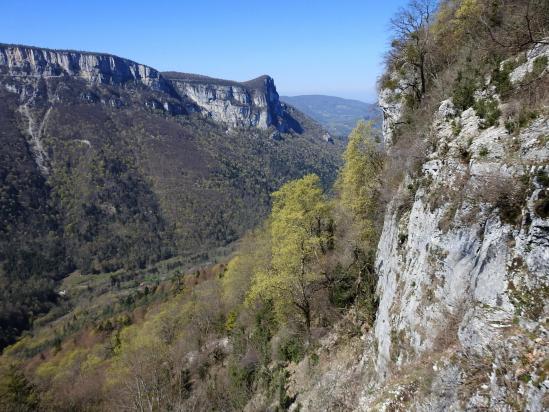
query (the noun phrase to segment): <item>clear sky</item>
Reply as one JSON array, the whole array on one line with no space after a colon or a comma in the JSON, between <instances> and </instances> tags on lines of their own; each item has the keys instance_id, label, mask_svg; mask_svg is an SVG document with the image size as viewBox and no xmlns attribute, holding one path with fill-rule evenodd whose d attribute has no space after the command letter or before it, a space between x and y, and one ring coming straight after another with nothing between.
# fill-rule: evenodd
<instances>
[{"instance_id":1,"label":"clear sky","mask_svg":"<svg viewBox=\"0 0 549 412\"><path fill-rule=\"evenodd\" d=\"M162 71L169 70L188 72L241 81L267 74L272 75L280 95L325 94L375 102L375 82L382 69L382 57L388 42L388 20L406 0L295 0L291 1L237 0L172 0L109 0L73 1L0 0L0 42L25 44L53 48L63 48L111 53L149 65Z\"/></svg>"}]
</instances>

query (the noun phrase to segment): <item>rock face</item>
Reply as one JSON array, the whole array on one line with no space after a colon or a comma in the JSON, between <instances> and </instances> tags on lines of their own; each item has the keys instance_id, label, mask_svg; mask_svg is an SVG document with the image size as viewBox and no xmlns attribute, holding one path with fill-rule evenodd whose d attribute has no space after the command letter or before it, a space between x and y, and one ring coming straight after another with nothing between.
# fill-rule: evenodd
<instances>
[{"instance_id":1,"label":"rock face","mask_svg":"<svg viewBox=\"0 0 549 412\"><path fill-rule=\"evenodd\" d=\"M13 76L23 76L46 77L72 76L84 79L93 84L99 83L104 84L121 85L129 82L140 83L154 90L172 93L172 87L155 69L135 62L112 55L74 51L45 49L27 46L5 45L0 45L0 66L4 66L4 73Z\"/></svg>"},{"instance_id":2,"label":"rock face","mask_svg":"<svg viewBox=\"0 0 549 412\"><path fill-rule=\"evenodd\" d=\"M418 177L405 180L387 209L376 258L379 304L374 328L362 336L362 350L359 354L347 344L338 347L322 342L317 353L324 363L323 368L306 383L295 382L293 388L298 394L294 405L301 404L302 410L423 411L513 411L547 411L549 382L547 378L549 292L549 118L543 113L525 127L512 134L501 124L485 128L472 107L459 114L450 100L442 101L432 120L433 146ZM394 127L402 116L402 102L399 87L381 92L380 103L384 113L384 138L389 151L394 139ZM500 104L501 112L506 113L506 104ZM532 66L530 56L524 67Z\"/></svg>"},{"instance_id":3,"label":"rock face","mask_svg":"<svg viewBox=\"0 0 549 412\"><path fill-rule=\"evenodd\" d=\"M155 110L161 110L174 114L201 113L205 116L232 127L248 127L264 129L274 126L279 132L299 131L294 120L281 104L273 79L265 75L250 81L240 83L197 75L172 72L160 73L151 67L112 55L77 51L54 50L25 46L0 44L0 75L24 79L28 81L49 78L62 78L67 76L83 80L91 85L108 85L128 87L143 87L158 95L145 102L146 107ZM107 101L111 106L121 106L125 102L117 101ZM15 91L16 86L7 81L4 87ZM95 96L86 94L85 99L93 101Z\"/></svg>"},{"instance_id":4,"label":"rock face","mask_svg":"<svg viewBox=\"0 0 549 412\"><path fill-rule=\"evenodd\" d=\"M415 399L409 407L414 410L457 410L472 409L505 410L517 392L521 394L515 401L525 410L543 410L542 400L548 386L543 369L543 360L548 356L545 326L549 264L549 221L538 205L546 201L549 149L540 139L549 132L549 119L540 118L514 138L501 126L479 130L479 119L471 108L457 116L463 127L456 137L447 114L452 102L444 101L432 125L437 134L438 145L423 168L424 174L415 193L408 193L413 199L412 207L404 213L391 204L387 213L377 256L380 303L374 333L377 350L375 369L378 379L394 385L385 391L395 390ZM421 393L422 388L408 388L401 383L395 384L394 375L399 370L409 374L422 361L423 377L445 387L445 392ZM362 404L371 406L377 402L388 407L396 400L375 398L365 395ZM501 202L499 208L492 205L499 198L509 199L515 196L525 200L523 206ZM512 162L509 151L513 141L515 154L522 160ZM467 380L479 379L476 387L467 387ZM471 160L459 159L465 147ZM410 190L402 187L402 194Z\"/></svg>"},{"instance_id":5,"label":"rock face","mask_svg":"<svg viewBox=\"0 0 549 412\"><path fill-rule=\"evenodd\" d=\"M175 72L167 72L162 74L170 80L180 94L187 96L208 116L214 120L225 123L232 127L256 127L264 129L273 126L283 133L289 129L282 106L272 78L265 75L249 81L241 83L202 76Z\"/></svg>"}]
</instances>

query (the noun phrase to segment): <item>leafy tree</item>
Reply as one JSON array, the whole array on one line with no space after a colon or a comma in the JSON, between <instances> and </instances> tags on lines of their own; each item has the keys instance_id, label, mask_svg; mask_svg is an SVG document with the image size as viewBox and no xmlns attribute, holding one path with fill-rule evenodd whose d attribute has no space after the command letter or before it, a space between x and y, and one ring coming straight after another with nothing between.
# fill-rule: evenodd
<instances>
[{"instance_id":1,"label":"leafy tree","mask_svg":"<svg viewBox=\"0 0 549 412\"><path fill-rule=\"evenodd\" d=\"M336 247L337 265L332 271L330 279L330 299L333 304L340 307L358 301L367 322L372 322L376 307L376 276L373 268L375 251L379 234L379 189L381 185L380 179L384 161L383 155L376 145L372 132L372 124L360 121L350 135L344 155L344 165L339 175L336 185L338 196L336 200L337 212L337 243Z\"/></svg>"},{"instance_id":2,"label":"leafy tree","mask_svg":"<svg viewBox=\"0 0 549 412\"><path fill-rule=\"evenodd\" d=\"M371 241L375 236L375 230L374 219L378 201L376 196L380 186L380 177L383 164L383 156L376 146L372 133L372 126L371 122L360 121L349 136L348 144L343 156L345 162L338 178L337 185L341 204L351 215L354 224L358 229L359 233L355 240L357 243L356 247L364 247L366 242Z\"/></svg>"},{"instance_id":3,"label":"leafy tree","mask_svg":"<svg viewBox=\"0 0 549 412\"><path fill-rule=\"evenodd\" d=\"M228 263L222 279L223 295L223 299L227 311L236 314L240 306L244 301L254 273L260 270L265 270L269 267L271 259L271 250L270 233L266 225L249 234L244 237L239 246L237 255Z\"/></svg>"},{"instance_id":4,"label":"leafy tree","mask_svg":"<svg viewBox=\"0 0 549 412\"><path fill-rule=\"evenodd\" d=\"M0 410L19 412L37 410L39 404L38 395L33 385L16 365L11 365L5 370L5 374L0 383Z\"/></svg>"},{"instance_id":5,"label":"leafy tree","mask_svg":"<svg viewBox=\"0 0 549 412\"><path fill-rule=\"evenodd\" d=\"M319 289L322 277L319 262L330 246L332 236L331 231L330 207L324 195L318 176L312 174L286 184L278 191L273 194L273 207L270 227L272 246L272 255L271 268L256 272L247 300L252 302L259 298L266 300L272 300L277 316L282 320L296 312L302 316L308 337L310 332L312 308L312 298L315 291Z\"/></svg>"}]
</instances>

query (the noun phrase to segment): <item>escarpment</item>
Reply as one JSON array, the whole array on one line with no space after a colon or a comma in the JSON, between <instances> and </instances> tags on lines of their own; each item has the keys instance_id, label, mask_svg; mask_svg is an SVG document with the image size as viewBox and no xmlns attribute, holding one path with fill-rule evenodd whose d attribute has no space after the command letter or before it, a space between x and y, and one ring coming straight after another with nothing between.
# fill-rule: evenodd
<instances>
[{"instance_id":1,"label":"escarpment","mask_svg":"<svg viewBox=\"0 0 549 412\"><path fill-rule=\"evenodd\" d=\"M424 151L417 166L409 170L387 206L376 258L379 303L373 328L356 340L345 341L336 333L322 340L317 351L323 365L306 381L300 377L309 367L304 363L292 368L291 393L296 394L296 404L307 410L329 410L341 404L344 410L379 410L442 411L447 410L542 411L547 409L547 359L549 355L547 336L549 268L549 217L547 210L549 195L549 117L542 105L526 120L519 120L517 102L499 95L501 79L492 74L475 91L471 107L456 107L456 97L439 102L424 131ZM406 85L410 83L410 74L402 70L388 75L390 86L380 91L380 105L384 113L384 140L389 153L406 150L418 157L412 144L400 144L407 108ZM528 82L537 81L538 101L546 99L547 60L548 46L542 44L502 62L513 88L523 87Z\"/></svg>"},{"instance_id":2,"label":"escarpment","mask_svg":"<svg viewBox=\"0 0 549 412\"><path fill-rule=\"evenodd\" d=\"M222 122L234 127L255 127L266 129L271 125L283 133L291 129L287 121L288 114L284 110L281 104L272 78L265 75L249 81L241 83L196 75L174 72L162 73L175 87L181 94L187 96L209 116L214 120Z\"/></svg>"},{"instance_id":3,"label":"escarpment","mask_svg":"<svg viewBox=\"0 0 549 412\"><path fill-rule=\"evenodd\" d=\"M231 127L251 127L265 129L272 127L281 132L300 131L291 115L280 102L273 79L265 75L246 82L237 82L212 78L205 76L173 72L161 73L151 67L112 55L68 50L55 50L26 46L0 44L0 75L4 77L5 87L15 88L17 83L6 81L8 77L27 81L50 78L67 78L81 79L90 85L106 85L126 87L141 86L153 92L158 92L155 97L146 102L147 107L166 111L172 114L185 114L198 112L215 121L223 123ZM87 93L82 99L92 100L97 97ZM121 105L122 101L110 101L110 105Z\"/></svg>"}]
</instances>

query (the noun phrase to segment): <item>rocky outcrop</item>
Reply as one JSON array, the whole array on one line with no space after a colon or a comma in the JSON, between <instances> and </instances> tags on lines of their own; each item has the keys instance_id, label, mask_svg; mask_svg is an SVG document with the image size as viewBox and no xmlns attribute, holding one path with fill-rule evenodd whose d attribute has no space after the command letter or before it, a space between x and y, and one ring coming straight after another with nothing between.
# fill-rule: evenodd
<instances>
[{"instance_id":1,"label":"rocky outcrop","mask_svg":"<svg viewBox=\"0 0 549 412\"><path fill-rule=\"evenodd\" d=\"M317 370L302 362L293 373L291 389L297 394L293 408L304 410L417 411L513 411L547 411L549 382L547 377L549 298L549 120L545 112L520 129L508 130L503 115L495 125L488 128L472 107L460 113L449 99L441 102L430 126L432 147L418 176L406 178L388 206L376 258L379 304L374 328L361 337L362 352L357 354L358 339L344 340L344 344L321 342L316 353L323 363ZM389 151L394 143L396 127L402 116L402 87L381 91L380 102L384 112L384 139ZM545 47L537 46L524 64L524 73L531 72L536 58L544 54ZM477 96L497 101L502 114L509 109L491 89ZM309 373L307 382L299 379L300 373Z\"/></svg>"},{"instance_id":2,"label":"rocky outcrop","mask_svg":"<svg viewBox=\"0 0 549 412\"><path fill-rule=\"evenodd\" d=\"M265 75L247 82L242 83L189 74L173 72L167 72L163 75L170 80L180 94L187 96L202 109L203 113L217 121L225 123L232 127L256 127L264 129L273 126L282 132L287 131L289 127L273 79Z\"/></svg>"},{"instance_id":3,"label":"rocky outcrop","mask_svg":"<svg viewBox=\"0 0 549 412\"><path fill-rule=\"evenodd\" d=\"M81 78L93 84L100 84L123 85L129 82L133 83L142 84L154 90L165 92L169 94L173 93L171 85L162 77L158 71L148 66L112 55L86 52L62 50L54 50L27 46L11 45L0 45L0 67L4 67L0 73L18 77L48 77L71 76Z\"/></svg>"},{"instance_id":4,"label":"rocky outcrop","mask_svg":"<svg viewBox=\"0 0 549 412\"><path fill-rule=\"evenodd\" d=\"M544 372L543 359L547 359L547 286L549 282L549 221L539 205L546 201L549 151L541 139L549 132L549 119L540 118L514 138L503 127L479 128L479 119L471 108L456 117L447 117L453 105L447 101L442 103L433 125L437 135L437 148L429 157L415 192L411 193L412 182L408 181L400 190L401 194L414 197L410 209L403 212L396 200L389 206L377 256L380 304L375 325L374 340L377 344L375 367L378 382L384 382L383 396L363 394L362 405L383 410L400 403L413 410L506 410L508 404L514 402L523 410L540 411L544 409L542 401L549 385ZM408 375L410 381L416 381L415 386L397 378L397 374ZM463 125L457 136L451 121ZM444 386L443 393L432 390L434 384ZM470 161L463 160L464 149L469 153ZM521 201L515 205L511 204L515 198Z\"/></svg>"},{"instance_id":5,"label":"rocky outcrop","mask_svg":"<svg viewBox=\"0 0 549 412\"><path fill-rule=\"evenodd\" d=\"M299 126L280 102L273 79L265 75L250 81L241 83L196 75L173 72L161 73L151 67L112 55L77 51L47 49L27 46L0 44L0 83L9 90L21 94L23 100L34 94L40 79L59 79L68 78L84 80L90 86L111 85L126 88L131 87L143 87L153 94L143 101L144 106L153 110L159 110L175 115L199 112L215 121L226 124L230 127L254 127L262 129L273 127L280 132L299 131ZM128 103L118 96L100 98L91 91L82 94L81 99L90 103L101 102L114 107L123 107ZM30 90L22 86L23 83L32 85Z\"/></svg>"}]
</instances>

